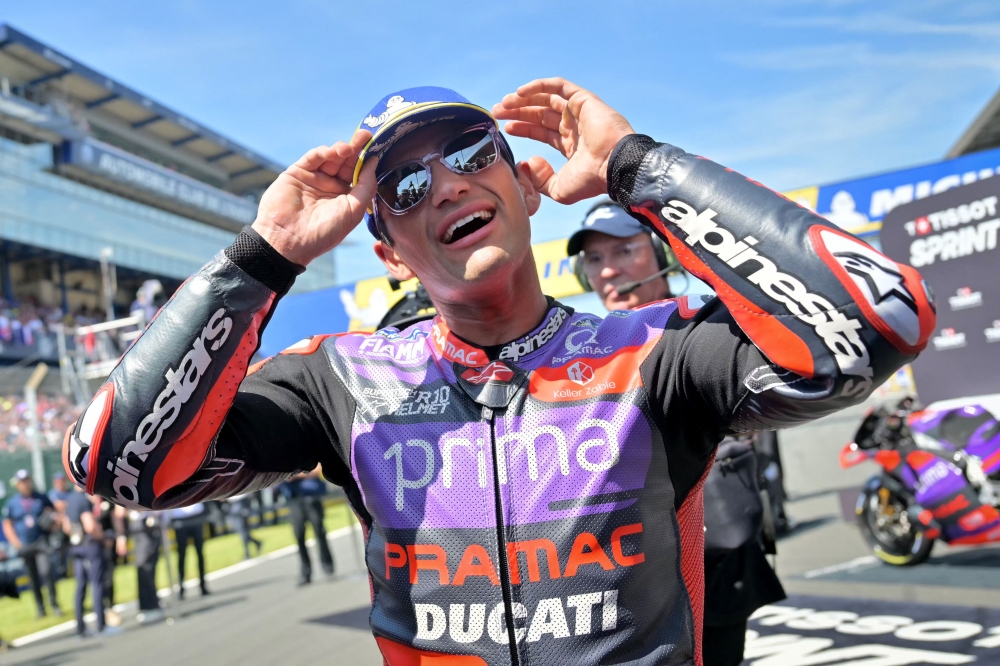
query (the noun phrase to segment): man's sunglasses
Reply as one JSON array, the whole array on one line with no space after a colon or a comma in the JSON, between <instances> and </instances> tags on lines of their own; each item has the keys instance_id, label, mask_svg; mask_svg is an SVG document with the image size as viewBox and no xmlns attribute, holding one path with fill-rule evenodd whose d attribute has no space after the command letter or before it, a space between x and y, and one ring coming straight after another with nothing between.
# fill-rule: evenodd
<instances>
[{"instance_id":1,"label":"man's sunglasses","mask_svg":"<svg viewBox=\"0 0 1000 666\"><path fill-rule=\"evenodd\" d=\"M377 177L377 195L387 212L396 216L404 213L423 201L431 186L432 175L429 164L436 159L453 172L459 174L470 174L484 171L496 163L498 156L503 155L496 129L491 123L472 127L445 141L439 150L420 159L406 162Z\"/></svg>"}]
</instances>

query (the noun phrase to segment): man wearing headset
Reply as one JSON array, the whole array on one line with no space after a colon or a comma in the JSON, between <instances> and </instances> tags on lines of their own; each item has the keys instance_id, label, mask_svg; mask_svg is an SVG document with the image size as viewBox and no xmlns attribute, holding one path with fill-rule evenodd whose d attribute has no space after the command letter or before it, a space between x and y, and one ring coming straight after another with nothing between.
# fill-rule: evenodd
<instances>
[{"instance_id":1,"label":"man wearing headset","mask_svg":"<svg viewBox=\"0 0 1000 666\"><path fill-rule=\"evenodd\" d=\"M671 250L620 206L609 200L603 200L592 207L583 220L582 227L569 238L566 251L572 259L574 271L584 291L595 291L608 311L627 310L672 296L666 273L681 270Z\"/></svg>"},{"instance_id":2,"label":"man wearing headset","mask_svg":"<svg viewBox=\"0 0 1000 666\"><path fill-rule=\"evenodd\" d=\"M782 600L786 596L779 580L768 564L760 542L761 514L751 511L732 511L746 498L746 494L732 492L733 473L724 471L728 463L717 460L712 473L706 479L705 523L715 528L730 529L736 521L752 537L737 547L706 548L704 630L702 646L703 666L737 666L743 661L744 643L748 617L759 607ZM615 203L605 199L588 210L580 228L568 239L567 252L573 263L574 272L585 291L595 291L609 311L634 309L672 296L667 275L682 271L672 251ZM740 441L728 437L719 448L720 459L743 450L753 459L750 434Z\"/></svg>"},{"instance_id":3,"label":"man wearing headset","mask_svg":"<svg viewBox=\"0 0 1000 666\"><path fill-rule=\"evenodd\" d=\"M78 484L130 507L166 508L251 491L321 465L325 478L342 487L363 525L373 599L370 623L387 664L400 665L700 664L703 581L702 476L724 434L801 424L858 402L924 347L935 325L929 297L915 269L896 264L811 212L735 172L633 131L626 120L591 92L557 77L532 81L489 111L444 88L412 88L385 96L366 116L351 141L314 149L278 177L263 196L255 223L178 290L121 360L64 441L64 463ZM532 254L529 219L545 195L562 204L608 194L668 242L686 268L713 285L720 297L695 308L679 298L598 319L544 297ZM272 311L306 265L337 245L366 217L378 255L395 279L420 278L439 315L406 328L311 337L247 370ZM506 132L547 142L568 159L557 171L540 156L516 163L496 120L507 119Z\"/></svg>"}]
</instances>

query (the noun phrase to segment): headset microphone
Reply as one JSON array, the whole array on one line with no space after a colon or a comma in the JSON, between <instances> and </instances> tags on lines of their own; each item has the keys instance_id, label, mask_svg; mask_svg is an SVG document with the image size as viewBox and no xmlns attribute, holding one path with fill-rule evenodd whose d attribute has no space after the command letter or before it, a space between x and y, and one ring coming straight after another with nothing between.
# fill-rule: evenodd
<instances>
[{"instance_id":1,"label":"headset microphone","mask_svg":"<svg viewBox=\"0 0 1000 666\"><path fill-rule=\"evenodd\" d=\"M671 265L648 277L641 280L624 283L615 288L615 292L620 296L627 295L641 286L667 274L669 272L677 269L677 265Z\"/></svg>"}]
</instances>

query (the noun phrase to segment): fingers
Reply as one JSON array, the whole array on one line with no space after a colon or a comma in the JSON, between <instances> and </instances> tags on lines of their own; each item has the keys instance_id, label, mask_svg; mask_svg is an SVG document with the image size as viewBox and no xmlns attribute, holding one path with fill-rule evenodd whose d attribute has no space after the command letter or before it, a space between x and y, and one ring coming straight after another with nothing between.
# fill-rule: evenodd
<instances>
[{"instance_id":1,"label":"fingers","mask_svg":"<svg viewBox=\"0 0 1000 666\"><path fill-rule=\"evenodd\" d=\"M556 173L552 166L543 158L539 156L534 156L525 163L532 182L533 187L540 193L548 197L553 198L552 191L556 181Z\"/></svg>"},{"instance_id":2,"label":"fingers","mask_svg":"<svg viewBox=\"0 0 1000 666\"><path fill-rule=\"evenodd\" d=\"M566 102L575 94L583 90L581 87L560 77L555 78L537 79L519 87L516 92L504 96L499 106L505 109L510 109L527 106L545 106L561 113ZM495 113L498 108L494 107Z\"/></svg>"},{"instance_id":3,"label":"fingers","mask_svg":"<svg viewBox=\"0 0 1000 666\"><path fill-rule=\"evenodd\" d=\"M349 186L353 176L354 165L358 155L372 135L366 130L359 130L354 133L349 143L341 141L329 146L320 146L309 151L292 166L307 172L320 173L345 183ZM324 183L327 179L320 178Z\"/></svg>"},{"instance_id":4,"label":"fingers","mask_svg":"<svg viewBox=\"0 0 1000 666\"><path fill-rule=\"evenodd\" d=\"M531 95L523 97L515 93L511 93L504 96L500 103L494 105L493 110L494 114L502 114L514 109L532 106L544 107L559 112L566 106L567 100L557 95L547 93Z\"/></svg>"},{"instance_id":5,"label":"fingers","mask_svg":"<svg viewBox=\"0 0 1000 666\"><path fill-rule=\"evenodd\" d=\"M352 211L359 214L368 208L375 196L377 185L375 174L377 165L380 158L377 157L367 160L359 176L357 184L351 190L349 196Z\"/></svg>"},{"instance_id":6,"label":"fingers","mask_svg":"<svg viewBox=\"0 0 1000 666\"><path fill-rule=\"evenodd\" d=\"M561 112L550 108L535 106L510 109L503 109L499 104L494 107L494 114L498 119L527 122L543 126L552 130L558 130L562 114Z\"/></svg>"},{"instance_id":7,"label":"fingers","mask_svg":"<svg viewBox=\"0 0 1000 666\"><path fill-rule=\"evenodd\" d=\"M513 136L517 136L532 139L551 146L557 150L564 152L560 142L561 136L558 132L536 124L518 121L511 121L504 125L505 132Z\"/></svg>"}]
</instances>

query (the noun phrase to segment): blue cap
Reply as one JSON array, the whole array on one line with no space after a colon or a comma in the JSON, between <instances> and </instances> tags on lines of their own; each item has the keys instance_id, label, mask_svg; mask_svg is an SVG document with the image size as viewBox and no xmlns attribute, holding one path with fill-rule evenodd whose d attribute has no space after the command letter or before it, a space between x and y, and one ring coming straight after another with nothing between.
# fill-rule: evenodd
<instances>
[{"instance_id":1,"label":"blue cap","mask_svg":"<svg viewBox=\"0 0 1000 666\"><path fill-rule=\"evenodd\" d=\"M630 237L648 231L643 225L632 217L619 205L610 201L593 207L582 223L581 228L570 237L567 244L567 253L570 257L582 251L585 236L591 232L597 232L620 238Z\"/></svg>"},{"instance_id":2,"label":"blue cap","mask_svg":"<svg viewBox=\"0 0 1000 666\"><path fill-rule=\"evenodd\" d=\"M450 89L432 86L423 86L399 91L383 97L359 124L358 129L366 129L372 132L373 136L359 154L352 182L356 184L366 158L370 156L380 156L409 132L435 122L450 121L472 125L488 122L498 127L495 117L487 109L473 104L465 97ZM366 219L368 229L376 239L380 237L375 225L374 217L370 209Z\"/></svg>"}]
</instances>

